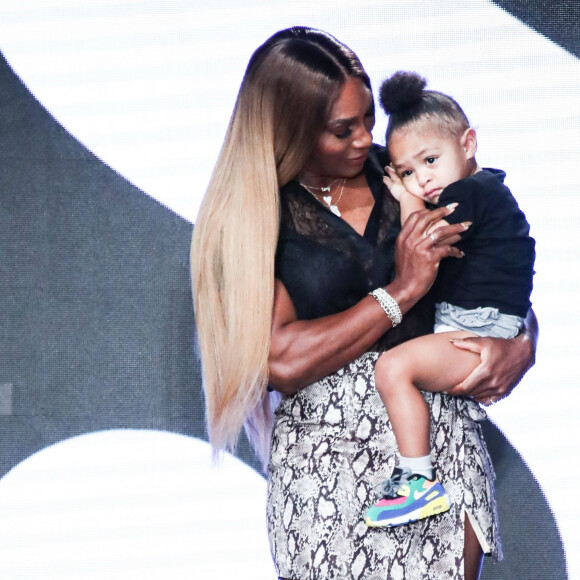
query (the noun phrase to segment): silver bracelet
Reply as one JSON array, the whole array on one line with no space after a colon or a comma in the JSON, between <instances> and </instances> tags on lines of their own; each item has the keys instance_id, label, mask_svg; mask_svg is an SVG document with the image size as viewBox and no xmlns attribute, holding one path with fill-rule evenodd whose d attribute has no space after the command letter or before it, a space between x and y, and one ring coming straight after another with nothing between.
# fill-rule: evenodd
<instances>
[{"instance_id":1,"label":"silver bracelet","mask_svg":"<svg viewBox=\"0 0 580 580\"><path fill-rule=\"evenodd\" d=\"M392 327L394 327L401 323L402 319L402 313L398 304L396 301L384 288L380 287L368 293L376 299L392 323Z\"/></svg>"}]
</instances>

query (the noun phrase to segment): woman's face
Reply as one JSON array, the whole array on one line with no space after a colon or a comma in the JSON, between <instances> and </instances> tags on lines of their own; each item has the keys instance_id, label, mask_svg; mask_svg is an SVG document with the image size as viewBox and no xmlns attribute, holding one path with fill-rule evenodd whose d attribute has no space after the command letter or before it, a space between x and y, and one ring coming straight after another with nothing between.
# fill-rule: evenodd
<instances>
[{"instance_id":1,"label":"woman's face","mask_svg":"<svg viewBox=\"0 0 580 580\"><path fill-rule=\"evenodd\" d=\"M371 91L357 78L349 78L343 87L331 111L330 118L318 142L313 155L304 173L310 176L328 180L340 177L354 177L360 173L367 158L372 141L371 131L375 123L374 108Z\"/></svg>"}]
</instances>

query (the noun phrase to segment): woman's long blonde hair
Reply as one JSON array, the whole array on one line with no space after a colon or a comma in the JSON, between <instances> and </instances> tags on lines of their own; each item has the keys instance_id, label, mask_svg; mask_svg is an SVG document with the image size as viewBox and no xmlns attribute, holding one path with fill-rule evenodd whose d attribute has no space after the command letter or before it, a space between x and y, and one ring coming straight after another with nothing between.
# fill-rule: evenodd
<instances>
[{"instance_id":1,"label":"woman's long blonde hair","mask_svg":"<svg viewBox=\"0 0 580 580\"><path fill-rule=\"evenodd\" d=\"M267 462L272 416L267 390L274 287L274 263L279 230L279 188L299 175L307 163L328 120L331 108L347 78L357 76L370 88L370 82L355 54L327 33L302 26L277 32L252 55L243 79L229 126L194 228L191 257L193 291L206 406L206 417L210 441L215 451L235 448L243 424L258 455Z\"/></svg>"}]
</instances>

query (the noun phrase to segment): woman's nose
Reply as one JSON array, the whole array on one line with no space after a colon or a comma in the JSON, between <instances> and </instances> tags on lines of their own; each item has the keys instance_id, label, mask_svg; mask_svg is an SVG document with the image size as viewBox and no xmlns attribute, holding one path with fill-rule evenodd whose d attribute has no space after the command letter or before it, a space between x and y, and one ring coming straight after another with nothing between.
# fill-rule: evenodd
<instances>
[{"instance_id":1,"label":"woman's nose","mask_svg":"<svg viewBox=\"0 0 580 580\"><path fill-rule=\"evenodd\" d=\"M353 144L355 147L363 149L364 148L370 148L372 141L372 135L370 131L363 125L361 125L355 137Z\"/></svg>"}]
</instances>

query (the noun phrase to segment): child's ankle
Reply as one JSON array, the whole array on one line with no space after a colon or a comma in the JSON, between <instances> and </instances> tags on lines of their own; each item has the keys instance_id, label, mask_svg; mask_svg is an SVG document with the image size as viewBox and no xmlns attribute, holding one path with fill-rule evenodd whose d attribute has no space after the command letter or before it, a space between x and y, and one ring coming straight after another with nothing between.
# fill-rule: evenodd
<instances>
[{"instance_id":1,"label":"child's ankle","mask_svg":"<svg viewBox=\"0 0 580 580\"><path fill-rule=\"evenodd\" d=\"M411 473L421 475L432 481L435 478L434 467L431 461L430 455L419 457L407 457L400 454L399 467L410 470Z\"/></svg>"}]
</instances>

